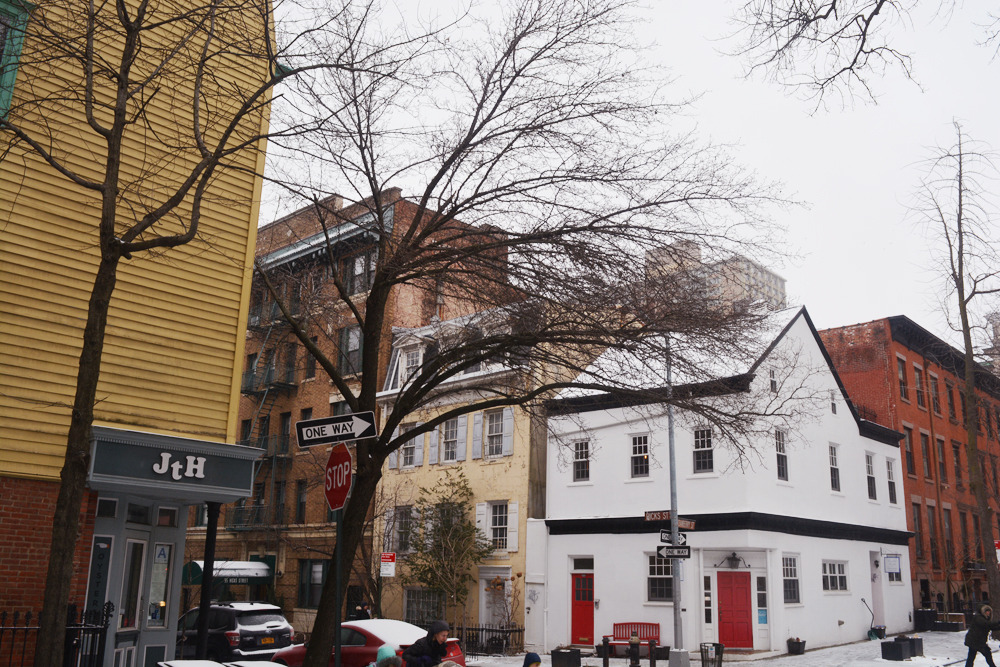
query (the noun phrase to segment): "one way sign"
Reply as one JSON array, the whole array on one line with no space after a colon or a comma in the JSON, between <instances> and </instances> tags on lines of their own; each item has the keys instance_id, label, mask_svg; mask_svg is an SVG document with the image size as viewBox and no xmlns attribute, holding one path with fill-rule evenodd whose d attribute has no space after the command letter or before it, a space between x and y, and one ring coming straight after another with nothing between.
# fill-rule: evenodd
<instances>
[{"instance_id":1,"label":"one way sign","mask_svg":"<svg viewBox=\"0 0 1000 667\"><path fill-rule=\"evenodd\" d=\"M661 558L690 558L691 556L690 547L686 546L678 546L674 547L660 546L657 549L657 555Z\"/></svg>"},{"instance_id":2,"label":"one way sign","mask_svg":"<svg viewBox=\"0 0 1000 667\"><path fill-rule=\"evenodd\" d=\"M661 529L660 532L660 541L668 544L672 544L671 537L671 530ZM678 533L678 537L677 546L682 546L687 544L687 535L684 533Z\"/></svg>"},{"instance_id":3,"label":"one way sign","mask_svg":"<svg viewBox=\"0 0 1000 667\"><path fill-rule=\"evenodd\" d=\"M296 428L299 446L303 447L341 442L363 438L372 437L378 435L375 425L374 413L372 411L296 422Z\"/></svg>"}]
</instances>

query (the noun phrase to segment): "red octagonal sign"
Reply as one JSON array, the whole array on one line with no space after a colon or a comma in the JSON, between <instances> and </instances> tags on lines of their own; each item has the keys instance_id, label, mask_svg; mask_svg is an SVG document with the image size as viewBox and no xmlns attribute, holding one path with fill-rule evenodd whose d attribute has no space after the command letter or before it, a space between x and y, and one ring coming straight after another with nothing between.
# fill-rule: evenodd
<instances>
[{"instance_id":1,"label":"red octagonal sign","mask_svg":"<svg viewBox=\"0 0 1000 667\"><path fill-rule=\"evenodd\" d=\"M325 494L331 509L335 511L343 508L353 485L353 457L347 446L343 444L336 444L332 450L325 471Z\"/></svg>"}]
</instances>

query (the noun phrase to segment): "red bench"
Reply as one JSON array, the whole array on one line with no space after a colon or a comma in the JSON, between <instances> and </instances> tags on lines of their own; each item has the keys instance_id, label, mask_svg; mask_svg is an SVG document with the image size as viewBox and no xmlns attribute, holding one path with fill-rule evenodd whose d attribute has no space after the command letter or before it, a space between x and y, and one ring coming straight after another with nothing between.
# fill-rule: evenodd
<instances>
[{"instance_id":1,"label":"red bench","mask_svg":"<svg viewBox=\"0 0 1000 667\"><path fill-rule=\"evenodd\" d=\"M644 650L648 655L648 640L655 640L658 646L660 642L660 623L640 622L628 622L626 623L613 623L613 634L602 636L608 639L614 655L618 657L619 653L625 654L629 645L629 641L633 633L637 635L641 644L640 651Z\"/></svg>"}]
</instances>

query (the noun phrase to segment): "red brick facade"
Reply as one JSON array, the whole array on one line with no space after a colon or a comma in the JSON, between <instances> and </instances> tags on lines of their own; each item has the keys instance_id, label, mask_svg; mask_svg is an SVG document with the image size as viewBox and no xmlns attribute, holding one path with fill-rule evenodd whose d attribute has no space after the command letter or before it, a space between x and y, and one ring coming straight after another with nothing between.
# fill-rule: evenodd
<instances>
[{"instance_id":1,"label":"red brick facade","mask_svg":"<svg viewBox=\"0 0 1000 667\"><path fill-rule=\"evenodd\" d=\"M908 529L916 534L910 548L914 605L949 609L988 596L981 544L976 540L978 516L975 499L970 491L963 419L965 408L961 395L962 358L959 352L903 316L890 318L819 332L849 395L862 417L906 434L901 443L904 494L899 499L906 510ZM988 375L977 391L980 411L978 449L985 456L983 474L990 497L997 499L997 468L1000 455L1000 380Z\"/></svg>"},{"instance_id":2,"label":"red brick facade","mask_svg":"<svg viewBox=\"0 0 1000 667\"><path fill-rule=\"evenodd\" d=\"M0 588L0 611L40 612L47 573L51 527L59 486L57 482L0 477L0 561L4 566L5 580ZM88 492L84 495L81 513L81 533L76 545L70 602L83 609L89 565L88 556L90 552L94 527L94 505L97 493Z\"/></svg>"}]
</instances>

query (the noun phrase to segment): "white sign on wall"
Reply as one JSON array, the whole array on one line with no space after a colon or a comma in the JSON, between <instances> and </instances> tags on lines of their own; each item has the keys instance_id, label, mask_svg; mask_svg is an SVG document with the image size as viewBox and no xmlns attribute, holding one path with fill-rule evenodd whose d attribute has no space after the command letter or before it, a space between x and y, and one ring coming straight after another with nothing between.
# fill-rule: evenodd
<instances>
[{"instance_id":1,"label":"white sign on wall","mask_svg":"<svg viewBox=\"0 0 1000 667\"><path fill-rule=\"evenodd\" d=\"M396 554L393 552L381 552L380 569L380 575L383 577L396 577Z\"/></svg>"}]
</instances>

